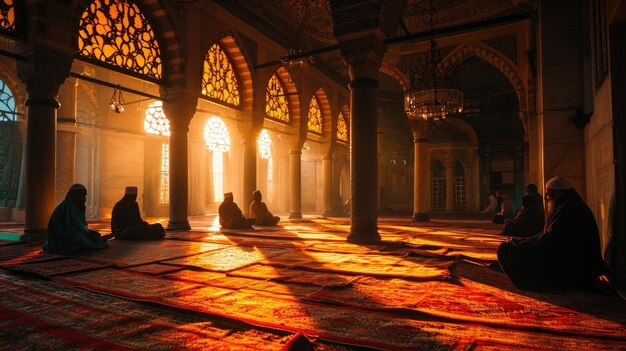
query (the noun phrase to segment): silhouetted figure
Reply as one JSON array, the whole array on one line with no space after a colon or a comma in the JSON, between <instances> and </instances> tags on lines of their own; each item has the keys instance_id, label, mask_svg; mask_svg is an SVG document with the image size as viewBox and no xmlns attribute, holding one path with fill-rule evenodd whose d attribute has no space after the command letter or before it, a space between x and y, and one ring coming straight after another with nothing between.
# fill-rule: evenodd
<instances>
[{"instance_id":1,"label":"silhouetted figure","mask_svg":"<svg viewBox=\"0 0 626 351\"><path fill-rule=\"evenodd\" d=\"M49 221L47 231L48 235L47 240L43 245L44 250L51 253L72 253L85 250L96 250L108 247L107 241L112 235L101 236L97 231L91 230L88 228L85 215L87 190L82 184L74 184L70 188L65 198L54 210Z\"/></svg>"},{"instance_id":2,"label":"silhouetted figure","mask_svg":"<svg viewBox=\"0 0 626 351\"><path fill-rule=\"evenodd\" d=\"M570 181L563 177L555 177L546 183L546 199L548 206L548 215L543 232L530 238L515 238L508 242L501 244L498 250L498 259L501 267L515 286L521 289L552 292L564 289L590 287L597 283L598 277L608 273L608 267L601 257L599 232L592 212L576 192Z\"/></svg>"},{"instance_id":3,"label":"silhouetted figure","mask_svg":"<svg viewBox=\"0 0 626 351\"><path fill-rule=\"evenodd\" d=\"M498 210L498 200L494 194L489 192L488 197L489 205L480 213L486 213L495 214Z\"/></svg>"},{"instance_id":4,"label":"silhouetted figure","mask_svg":"<svg viewBox=\"0 0 626 351\"><path fill-rule=\"evenodd\" d=\"M258 190L253 191L253 201L250 206L250 216L254 221L254 225L265 226L276 226L280 219L279 217L275 216L268 210L267 205L262 201L262 193Z\"/></svg>"},{"instance_id":5,"label":"silhouetted figure","mask_svg":"<svg viewBox=\"0 0 626 351\"><path fill-rule=\"evenodd\" d=\"M532 184L527 184L525 190L526 190L526 194L534 196L537 206L543 208L544 206L543 200L543 196L539 193L538 194L538 189L536 185L531 183Z\"/></svg>"},{"instance_id":6,"label":"silhouetted figure","mask_svg":"<svg viewBox=\"0 0 626 351\"><path fill-rule=\"evenodd\" d=\"M512 202L509 198L507 193L498 189L496 196L502 198L502 202L500 206L500 211L493 217L492 222L498 224L502 224L508 219L512 219L515 215L515 208Z\"/></svg>"},{"instance_id":7,"label":"silhouetted figure","mask_svg":"<svg viewBox=\"0 0 626 351\"><path fill-rule=\"evenodd\" d=\"M505 221L505 223L500 235L516 237L530 237L542 232L544 225L545 216L543 207L539 207L536 202L534 197L531 195L525 195L522 199L522 207L513 219Z\"/></svg>"},{"instance_id":8,"label":"silhouetted figure","mask_svg":"<svg viewBox=\"0 0 626 351\"><path fill-rule=\"evenodd\" d=\"M160 223L150 224L142 219L140 213L137 201L137 187L131 186L125 187L125 193L122 199L117 202L114 207L112 212L111 225L112 231L116 238L122 240L156 240L165 238L165 231Z\"/></svg>"},{"instance_id":9,"label":"silhouetted figure","mask_svg":"<svg viewBox=\"0 0 626 351\"><path fill-rule=\"evenodd\" d=\"M224 200L219 207L219 219L221 227L225 229L251 229L254 223L254 219L248 219L243 216L242 212L234 201L232 192L224 193Z\"/></svg>"}]
</instances>

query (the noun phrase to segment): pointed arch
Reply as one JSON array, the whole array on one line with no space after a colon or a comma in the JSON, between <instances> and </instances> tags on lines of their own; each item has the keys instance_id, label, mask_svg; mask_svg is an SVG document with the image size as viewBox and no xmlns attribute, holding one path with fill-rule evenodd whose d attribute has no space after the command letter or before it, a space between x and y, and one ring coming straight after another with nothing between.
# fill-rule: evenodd
<instances>
[{"instance_id":1,"label":"pointed arch","mask_svg":"<svg viewBox=\"0 0 626 351\"><path fill-rule=\"evenodd\" d=\"M410 81L407 75L403 71L398 68L387 63L383 62L380 68L380 72L384 73L395 79L402 87L404 92L405 92L409 89Z\"/></svg>"},{"instance_id":2,"label":"pointed arch","mask_svg":"<svg viewBox=\"0 0 626 351\"><path fill-rule=\"evenodd\" d=\"M240 81L233 67L231 60L219 42L212 45L206 53L203 64L202 85L201 94L220 103L231 105L237 107L240 105Z\"/></svg>"},{"instance_id":3,"label":"pointed arch","mask_svg":"<svg viewBox=\"0 0 626 351\"><path fill-rule=\"evenodd\" d=\"M337 135L337 140L344 143L348 144L350 141L350 108L347 102L342 105L340 110L340 114L338 118L337 129L336 133ZM345 125L345 131L340 131L340 126L342 129ZM343 117L343 126L340 122L341 117ZM345 133L345 137L343 136Z\"/></svg>"},{"instance_id":4,"label":"pointed arch","mask_svg":"<svg viewBox=\"0 0 626 351\"><path fill-rule=\"evenodd\" d=\"M331 136L332 124L331 118L332 116L329 98L323 86L319 86L315 91L313 95L316 99L319 107L321 120L320 119L319 131L317 132L311 130L307 120L307 130L315 133L320 135ZM312 97L311 102L314 101Z\"/></svg>"},{"instance_id":5,"label":"pointed arch","mask_svg":"<svg viewBox=\"0 0 626 351\"><path fill-rule=\"evenodd\" d=\"M518 67L508 56L482 43L475 42L460 46L451 51L442 61L444 66L452 64L457 65L461 64L470 57L477 57L497 68L508 80L511 84L516 92L520 110L527 111L526 87L524 85L524 80L521 79Z\"/></svg>"}]
</instances>

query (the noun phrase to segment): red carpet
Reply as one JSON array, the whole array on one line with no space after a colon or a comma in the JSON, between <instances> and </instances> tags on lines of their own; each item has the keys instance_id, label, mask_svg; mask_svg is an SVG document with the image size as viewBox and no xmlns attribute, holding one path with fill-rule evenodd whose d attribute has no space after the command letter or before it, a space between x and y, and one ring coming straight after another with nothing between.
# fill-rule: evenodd
<instances>
[{"instance_id":1,"label":"red carpet","mask_svg":"<svg viewBox=\"0 0 626 351\"><path fill-rule=\"evenodd\" d=\"M266 259L291 251L290 249L274 248L267 248L241 247L230 247L220 250L172 260L164 261L164 263L169 264L183 266L192 266L208 270L215 271L225 272L237 269L260 261Z\"/></svg>"},{"instance_id":2,"label":"red carpet","mask_svg":"<svg viewBox=\"0 0 626 351\"><path fill-rule=\"evenodd\" d=\"M68 273L84 271L102 268L106 267L106 265L92 262L73 259L60 259L62 260L57 260L41 262L25 263L10 265L4 265L8 270L20 272L36 274L45 277L49 277Z\"/></svg>"}]
</instances>

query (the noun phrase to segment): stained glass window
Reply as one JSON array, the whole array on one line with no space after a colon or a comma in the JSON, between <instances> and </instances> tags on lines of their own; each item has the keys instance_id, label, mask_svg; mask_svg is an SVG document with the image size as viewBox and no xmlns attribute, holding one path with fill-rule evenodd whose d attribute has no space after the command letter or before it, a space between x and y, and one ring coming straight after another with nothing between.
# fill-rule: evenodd
<instances>
[{"instance_id":1,"label":"stained glass window","mask_svg":"<svg viewBox=\"0 0 626 351\"><path fill-rule=\"evenodd\" d=\"M14 97L11 91L8 87L4 82L0 80L0 121L16 121L16 106Z\"/></svg>"},{"instance_id":2,"label":"stained glass window","mask_svg":"<svg viewBox=\"0 0 626 351\"><path fill-rule=\"evenodd\" d=\"M266 129L263 129L260 134L257 140L259 156L264 159L269 159L271 156L271 139Z\"/></svg>"},{"instance_id":3,"label":"stained glass window","mask_svg":"<svg viewBox=\"0 0 626 351\"><path fill-rule=\"evenodd\" d=\"M289 109L284 87L276 74L273 74L269 80L266 90L266 113L268 117L281 121L288 122L290 121Z\"/></svg>"},{"instance_id":4,"label":"stained glass window","mask_svg":"<svg viewBox=\"0 0 626 351\"><path fill-rule=\"evenodd\" d=\"M233 105L238 106L240 101L238 81L232 65L225 51L216 43L210 48L205 57L202 84L202 94Z\"/></svg>"},{"instance_id":5,"label":"stained glass window","mask_svg":"<svg viewBox=\"0 0 626 351\"><path fill-rule=\"evenodd\" d=\"M0 0L0 28L5 31L14 32L16 24L15 23L15 8L13 0Z\"/></svg>"},{"instance_id":6,"label":"stained glass window","mask_svg":"<svg viewBox=\"0 0 626 351\"><path fill-rule=\"evenodd\" d=\"M346 121L344 116L342 112L339 113L339 114L337 126L337 140L341 141L342 142L348 142L348 129Z\"/></svg>"},{"instance_id":7,"label":"stained glass window","mask_svg":"<svg viewBox=\"0 0 626 351\"><path fill-rule=\"evenodd\" d=\"M207 148L213 151L226 152L230 151L230 138L228 129L223 121L218 117L213 116L209 119L205 125L204 136Z\"/></svg>"},{"instance_id":8,"label":"stained glass window","mask_svg":"<svg viewBox=\"0 0 626 351\"><path fill-rule=\"evenodd\" d=\"M308 115L308 131L318 134L322 134L322 115L319 103L317 97L313 96L310 102L309 110Z\"/></svg>"},{"instance_id":9,"label":"stained glass window","mask_svg":"<svg viewBox=\"0 0 626 351\"><path fill-rule=\"evenodd\" d=\"M144 131L149 134L157 135L170 136L170 126L169 121L166 117L163 111L162 101L156 101L151 104L148 107L145 114L144 125Z\"/></svg>"},{"instance_id":10,"label":"stained glass window","mask_svg":"<svg viewBox=\"0 0 626 351\"><path fill-rule=\"evenodd\" d=\"M165 204L169 203L169 150L169 144L162 144L161 157L160 183L159 196L159 203Z\"/></svg>"},{"instance_id":11,"label":"stained glass window","mask_svg":"<svg viewBox=\"0 0 626 351\"><path fill-rule=\"evenodd\" d=\"M78 41L78 47L80 55L157 79L162 79L162 64L160 51L152 28L138 7L130 0L94 0L81 17Z\"/></svg>"}]
</instances>

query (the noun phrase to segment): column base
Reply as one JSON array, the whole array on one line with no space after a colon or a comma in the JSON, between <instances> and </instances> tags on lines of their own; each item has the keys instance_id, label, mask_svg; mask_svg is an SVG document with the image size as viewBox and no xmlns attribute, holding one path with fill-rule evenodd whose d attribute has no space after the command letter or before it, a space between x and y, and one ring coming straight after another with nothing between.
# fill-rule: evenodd
<instances>
[{"instance_id":1,"label":"column base","mask_svg":"<svg viewBox=\"0 0 626 351\"><path fill-rule=\"evenodd\" d=\"M374 229L352 229L348 237L347 236L347 241L352 243L361 244L377 243L381 241L381 237L376 228Z\"/></svg>"},{"instance_id":2,"label":"column base","mask_svg":"<svg viewBox=\"0 0 626 351\"><path fill-rule=\"evenodd\" d=\"M418 222L429 222L430 220L429 214L427 213L414 213L413 216L413 221Z\"/></svg>"},{"instance_id":3,"label":"column base","mask_svg":"<svg viewBox=\"0 0 626 351\"><path fill-rule=\"evenodd\" d=\"M290 213L288 218L291 219L302 219L302 215L299 211L298 213Z\"/></svg>"},{"instance_id":4,"label":"column base","mask_svg":"<svg viewBox=\"0 0 626 351\"><path fill-rule=\"evenodd\" d=\"M190 230L191 228L189 224L188 220L183 220L181 221L169 221L166 230Z\"/></svg>"},{"instance_id":5,"label":"column base","mask_svg":"<svg viewBox=\"0 0 626 351\"><path fill-rule=\"evenodd\" d=\"M47 240L47 230L41 229L43 230L25 230L25 233L20 236L20 241L34 242L43 242Z\"/></svg>"}]
</instances>

